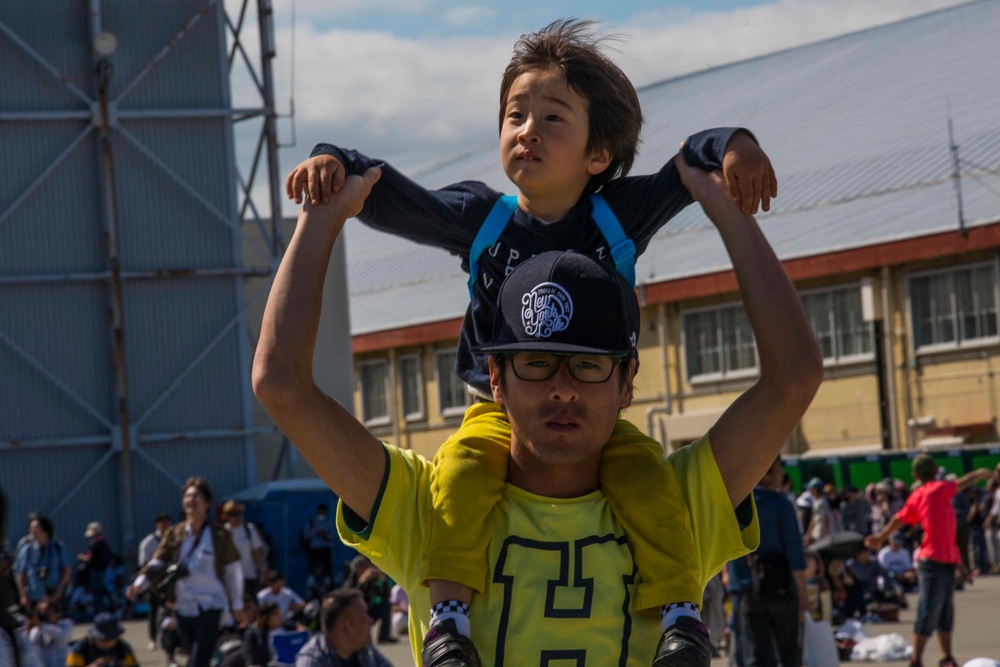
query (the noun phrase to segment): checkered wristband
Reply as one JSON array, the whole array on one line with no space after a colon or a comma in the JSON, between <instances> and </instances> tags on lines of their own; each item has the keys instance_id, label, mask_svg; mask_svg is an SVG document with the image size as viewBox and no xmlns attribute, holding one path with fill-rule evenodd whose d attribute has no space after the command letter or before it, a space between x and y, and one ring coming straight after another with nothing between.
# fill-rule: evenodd
<instances>
[{"instance_id":1,"label":"checkered wristband","mask_svg":"<svg viewBox=\"0 0 1000 667\"><path fill-rule=\"evenodd\" d=\"M676 609L688 609L698 614L699 606L692 602L681 602L679 603L672 603L661 607L661 618L666 617L667 614Z\"/></svg>"},{"instance_id":2,"label":"checkered wristband","mask_svg":"<svg viewBox=\"0 0 1000 667\"><path fill-rule=\"evenodd\" d=\"M431 615L432 619L437 616L448 613L457 613L469 615L469 605L459 600L447 600L433 604L431 611Z\"/></svg>"}]
</instances>

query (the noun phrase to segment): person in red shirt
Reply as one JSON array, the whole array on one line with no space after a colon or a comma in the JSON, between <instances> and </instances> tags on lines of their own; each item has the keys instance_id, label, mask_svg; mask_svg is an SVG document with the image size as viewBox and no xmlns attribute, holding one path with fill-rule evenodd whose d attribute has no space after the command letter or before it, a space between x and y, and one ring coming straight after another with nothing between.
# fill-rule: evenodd
<instances>
[{"instance_id":1,"label":"person in red shirt","mask_svg":"<svg viewBox=\"0 0 1000 667\"><path fill-rule=\"evenodd\" d=\"M872 550L878 550L888 537L904 526L921 525L924 532L918 563L920 598L914 630L911 665L922 666L922 655L929 637L936 631L942 652L940 667L959 667L952 655L952 633L955 618L954 607L955 571L961 559L956 543L956 520L951 501L956 494L989 477L990 471L984 468L969 473L954 481L935 480L939 466L929 454L919 454L912 461L912 472L919 485L910 495L903 506L881 531L866 538L865 545Z\"/></svg>"}]
</instances>

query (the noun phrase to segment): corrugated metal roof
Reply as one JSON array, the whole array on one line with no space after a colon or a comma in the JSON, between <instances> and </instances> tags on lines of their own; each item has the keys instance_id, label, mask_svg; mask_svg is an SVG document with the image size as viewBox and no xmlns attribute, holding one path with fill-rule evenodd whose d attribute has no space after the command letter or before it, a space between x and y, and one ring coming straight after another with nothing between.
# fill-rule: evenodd
<instances>
[{"instance_id":1,"label":"corrugated metal roof","mask_svg":"<svg viewBox=\"0 0 1000 667\"><path fill-rule=\"evenodd\" d=\"M746 126L753 131L773 161L779 178L779 196L769 213L758 216L765 233L782 259L826 253L954 229L958 222L948 131L949 113L963 165L962 188L967 226L1000 221L1000 0L982 0L892 24L654 84L639 91L646 119L642 145L632 173L652 173L675 154L679 140L699 130L717 126ZM370 230L353 221L346 227L353 335L463 316L468 299L458 257ZM651 243L636 267L639 283L650 283L727 269L731 265L716 232L697 206L691 206L669 223ZM513 191L500 166L495 139L485 136L483 145L411 175L429 188L463 180L482 180L497 190Z\"/></svg>"}]
</instances>

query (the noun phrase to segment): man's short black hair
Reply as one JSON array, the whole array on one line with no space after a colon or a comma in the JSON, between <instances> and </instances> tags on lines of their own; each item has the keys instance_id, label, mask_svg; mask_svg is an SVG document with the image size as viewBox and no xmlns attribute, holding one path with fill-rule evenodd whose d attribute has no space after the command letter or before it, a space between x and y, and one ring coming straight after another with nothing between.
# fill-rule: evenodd
<instances>
[{"instance_id":1,"label":"man's short black hair","mask_svg":"<svg viewBox=\"0 0 1000 667\"><path fill-rule=\"evenodd\" d=\"M364 596L360 589L348 587L343 587L333 591L324 598L320 613L321 630L328 635L333 629L337 621L344 611L356 599L360 599L364 603Z\"/></svg>"},{"instance_id":2,"label":"man's short black hair","mask_svg":"<svg viewBox=\"0 0 1000 667\"><path fill-rule=\"evenodd\" d=\"M39 526L50 538L54 538L54 525L51 519L44 515L39 514L32 520L37 522Z\"/></svg>"},{"instance_id":3,"label":"man's short black hair","mask_svg":"<svg viewBox=\"0 0 1000 667\"><path fill-rule=\"evenodd\" d=\"M155 516L154 521L154 525L159 523L162 521L166 521L172 523L174 522L170 514L166 512L160 512Z\"/></svg>"}]
</instances>

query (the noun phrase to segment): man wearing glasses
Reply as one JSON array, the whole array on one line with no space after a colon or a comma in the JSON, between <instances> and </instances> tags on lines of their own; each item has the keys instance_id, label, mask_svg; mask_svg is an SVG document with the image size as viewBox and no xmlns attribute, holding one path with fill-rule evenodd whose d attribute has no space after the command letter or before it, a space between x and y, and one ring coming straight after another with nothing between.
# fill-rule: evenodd
<instances>
[{"instance_id":1,"label":"man wearing glasses","mask_svg":"<svg viewBox=\"0 0 1000 667\"><path fill-rule=\"evenodd\" d=\"M492 339L479 350L489 356L492 396L506 411L511 428L509 469L503 499L492 512L493 537L488 548L488 586L472 605L472 638L485 664L651 665L660 633L659 614L635 609L636 572L631 549L599 485L601 455L620 412L631 404L639 317L635 294L610 267L580 254L551 252L524 261L503 283ZM316 388L311 372L324 276L332 246L345 220L359 211L379 172L375 168L362 176L351 176L329 204L304 208L269 297L254 366L254 389L266 409L340 499L337 524L343 540L369 556L410 594L410 635L417 664L430 610L427 589L418 584L430 502L430 461L379 441L342 406ZM822 376L822 360L793 287L752 217L738 210L719 175L695 171L678 162L685 185L716 225L729 251L758 348L761 378L735 401L704 438L668 457L689 512L703 585L728 561L757 546L758 532L750 492L772 462L815 394ZM433 664L470 664L446 658Z\"/></svg>"}]
</instances>

